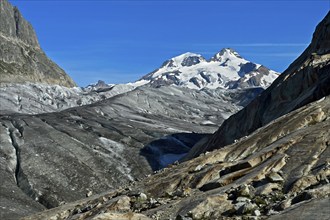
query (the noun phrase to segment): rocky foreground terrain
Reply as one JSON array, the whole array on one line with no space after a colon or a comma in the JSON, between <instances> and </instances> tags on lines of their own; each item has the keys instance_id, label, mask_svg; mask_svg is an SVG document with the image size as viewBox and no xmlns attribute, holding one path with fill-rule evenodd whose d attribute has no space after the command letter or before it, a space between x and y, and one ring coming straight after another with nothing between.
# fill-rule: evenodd
<instances>
[{"instance_id":1,"label":"rocky foreground terrain","mask_svg":"<svg viewBox=\"0 0 330 220\"><path fill-rule=\"evenodd\" d=\"M306 50L280 77L275 83L244 109L227 119L214 135L199 142L194 146L190 158L201 152L205 152L195 158L181 163L176 163L140 181L94 196L26 217L23 219L179 219L300 219L329 219L330 214L329 203L330 186L329 182L330 172L330 117L329 65L330 57L330 12L315 30L312 42ZM229 125L234 123L236 117L236 125L233 130ZM223 140L219 138L228 136L230 138ZM219 148L210 152L206 151Z\"/></svg>"}]
</instances>

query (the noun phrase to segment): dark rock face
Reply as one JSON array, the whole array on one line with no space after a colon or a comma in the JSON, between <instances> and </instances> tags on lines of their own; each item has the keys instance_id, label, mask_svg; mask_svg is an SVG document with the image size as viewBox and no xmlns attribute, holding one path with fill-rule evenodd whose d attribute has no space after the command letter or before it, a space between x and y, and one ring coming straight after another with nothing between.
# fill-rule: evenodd
<instances>
[{"instance_id":1,"label":"dark rock face","mask_svg":"<svg viewBox=\"0 0 330 220\"><path fill-rule=\"evenodd\" d=\"M163 86L176 85L180 85L180 81L177 76L182 72L179 71L171 71L173 72L168 72L165 74L163 76L151 81L151 82L149 85L156 88L159 87ZM142 79L149 80L153 77L151 76L153 75L149 74L147 76Z\"/></svg>"},{"instance_id":2,"label":"dark rock face","mask_svg":"<svg viewBox=\"0 0 330 220\"><path fill-rule=\"evenodd\" d=\"M248 63L241 65L241 69L239 70L238 74L242 77L246 74L256 69L257 65L256 67L256 64L249 62Z\"/></svg>"},{"instance_id":3,"label":"dark rock face","mask_svg":"<svg viewBox=\"0 0 330 220\"><path fill-rule=\"evenodd\" d=\"M247 88L254 87L258 87L258 86L267 84L267 82L263 82L263 77L268 76L270 75L270 71L267 67L261 66L258 68L256 68L255 64L251 63L252 64L247 63L247 66L244 65L243 64L239 74L243 75L242 76L239 80L235 81L232 81L226 84L229 89ZM249 71L250 72L245 72L245 71Z\"/></svg>"},{"instance_id":4,"label":"dark rock face","mask_svg":"<svg viewBox=\"0 0 330 220\"><path fill-rule=\"evenodd\" d=\"M211 79L210 75L205 74L205 72L200 72L200 74L204 80L208 83L211 83Z\"/></svg>"},{"instance_id":5,"label":"dark rock face","mask_svg":"<svg viewBox=\"0 0 330 220\"><path fill-rule=\"evenodd\" d=\"M161 67L167 67L165 66L170 67L174 67L175 65L174 66L174 61L172 60L168 60L164 62Z\"/></svg>"},{"instance_id":6,"label":"dark rock face","mask_svg":"<svg viewBox=\"0 0 330 220\"><path fill-rule=\"evenodd\" d=\"M211 61L217 61L221 62L225 61L221 59L224 54L228 51L236 56L236 57L241 58L242 58L234 49L230 48L223 48L220 52L214 55L210 60Z\"/></svg>"},{"instance_id":7,"label":"dark rock face","mask_svg":"<svg viewBox=\"0 0 330 220\"><path fill-rule=\"evenodd\" d=\"M189 56L191 57L187 57L182 61L181 65L184 66L190 66L200 63L202 58L198 56Z\"/></svg>"},{"instance_id":8,"label":"dark rock face","mask_svg":"<svg viewBox=\"0 0 330 220\"><path fill-rule=\"evenodd\" d=\"M317 27L311 43L301 56L294 61L285 72L280 75L272 85L246 107L241 111L231 117L223 123L219 129L210 139L206 145L199 149L193 149L189 155L190 158L198 155L202 152L213 150L235 142L233 141L249 134L273 120L291 111L330 94L330 12Z\"/></svg>"},{"instance_id":9,"label":"dark rock face","mask_svg":"<svg viewBox=\"0 0 330 220\"><path fill-rule=\"evenodd\" d=\"M192 78L188 81L191 82L199 88L201 88L201 83L200 85L201 81L197 80L199 79L195 77Z\"/></svg>"},{"instance_id":10,"label":"dark rock face","mask_svg":"<svg viewBox=\"0 0 330 220\"><path fill-rule=\"evenodd\" d=\"M7 0L1 0L0 5L0 71L1 83L6 82L16 83L33 82L51 84L57 84L69 87L75 86L75 84L71 78L58 66L50 60L47 57L40 47L35 33L30 23L25 20L17 8L12 6Z\"/></svg>"}]
</instances>

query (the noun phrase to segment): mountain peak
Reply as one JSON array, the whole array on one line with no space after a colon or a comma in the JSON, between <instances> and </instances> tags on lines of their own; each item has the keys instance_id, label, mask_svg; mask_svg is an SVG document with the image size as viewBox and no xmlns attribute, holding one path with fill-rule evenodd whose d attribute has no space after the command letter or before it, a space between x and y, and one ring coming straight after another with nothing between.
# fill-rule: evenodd
<instances>
[{"instance_id":1,"label":"mountain peak","mask_svg":"<svg viewBox=\"0 0 330 220\"><path fill-rule=\"evenodd\" d=\"M190 52L185 52L187 53L184 53L178 56L177 56L173 58L186 57L192 57L196 56L201 57L201 55L199 54L194 53Z\"/></svg>"},{"instance_id":2,"label":"mountain peak","mask_svg":"<svg viewBox=\"0 0 330 220\"><path fill-rule=\"evenodd\" d=\"M231 48L223 48L222 50L213 56L210 60L211 61L223 62L228 59L233 58L237 58L244 59L239 55L240 54L233 49Z\"/></svg>"},{"instance_id":3,"label":"mountain peak","mask_svg":"<svg viewBox=\"0 0 330 220\"><path fill-rule=\"evenodd\" d=\"M253 63L244 59L234 50L230 48L224 48L209 61L205 60L206 59L199 54L188 52L172 58L164 62L161 67L143 77L135 83L142 84L148 84L157 87L164 85L175 85L195 89L200 89L207 88L211 89L220 88L235 89L239 88L260 87L266 88L278 77L278 73L262 66L262 65Z\"/></svg>"},{"instance_id":4,"label":"mountain peak","mask_svg":"<svg viewBox=\"0 0 330 220\"><path fill-rule=\"evenodd\" d=\"M206 61L204 57L202 55L194 53L188 52L185 53L180 55L179 55L168 60L161 66L164 67L174 67L187 66L191 66L197 64L201 62Z\"/></svg>"}]
</instances>

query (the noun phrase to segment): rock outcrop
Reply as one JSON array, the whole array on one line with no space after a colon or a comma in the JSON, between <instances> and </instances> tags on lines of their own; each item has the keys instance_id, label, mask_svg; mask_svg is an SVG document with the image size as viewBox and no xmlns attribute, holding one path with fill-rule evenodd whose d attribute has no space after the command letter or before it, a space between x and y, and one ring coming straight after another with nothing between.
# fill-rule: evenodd
<instances>
[{"instance_id":1,"label":"rock outcrop","mask_svg":"<svg viewBox=\"0 0 330 220\"><path fill-rule=\"evenodd\" d=\"M40 47L37 37L30 23L25 20L17 8L12 6L7 0L1 0L0 3L0 73L1 83L21 83L30 82L39 83L56 84L71 87L75 86L75 84L71 78L58 66L47 57Z\"/></svg>"},{"instance_id":2,"label":"rock outcrop","mask_svg":"<svg viewBox=\"0 0 330 220\"><path fill-rule=\"evenodd\" d=\"M236 140L250 134L257 129L267 124L271 121L281 116L320 98L330 94L330 11L323 20L317 27L313 36L312 42L302 54L289 66L287 70L278 77L270 87L254 100L245 108L225 121L214 135L210 138L208 142L201 147L199 146L193 149L187 158L191 158L198 155L203 152L217 149L232 143Z\"/></svg>"}]
</instances>

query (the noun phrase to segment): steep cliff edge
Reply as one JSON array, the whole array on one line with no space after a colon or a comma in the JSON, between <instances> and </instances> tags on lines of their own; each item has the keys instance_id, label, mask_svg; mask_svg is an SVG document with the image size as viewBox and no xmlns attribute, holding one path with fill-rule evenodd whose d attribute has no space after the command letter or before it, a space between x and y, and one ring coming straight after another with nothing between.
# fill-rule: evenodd
<instances>
[{"instance_id":1,"label":"steep cliff edge","mask_svg":"<svg viewBox=\"0 0 330 220\"><path fill-rule=\"evenodd\" d=\"M271 121L277 118L309 103L330 94L330 11L316 28L311 43L302 54L289 66L287 70L278 77L270 87L254 100L245 108L225 121L214 135L209 139L207 143L201 146L195 146L187 157L187 159L192 158L199 155L200 153L217 149L232 143L236 140L250 134L257 129L267 124Z\"/></svg>"},{"instance_id":2,"label":"steep cliff edge","mask_svg":"<svg viewBox=\"0 0 330 220\"><path fill-rule=\"evenodd\" d=\"M12 6L7 0L1 0L0 3L0 73L1 83L23 83L28 82L52 84L56 84L68 87L72 87L76 85L72 79L57 65L48 58L41 48L33 28L30 23L25 20L17 8Z\"/></svg>"}]
</instances>

